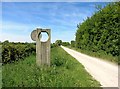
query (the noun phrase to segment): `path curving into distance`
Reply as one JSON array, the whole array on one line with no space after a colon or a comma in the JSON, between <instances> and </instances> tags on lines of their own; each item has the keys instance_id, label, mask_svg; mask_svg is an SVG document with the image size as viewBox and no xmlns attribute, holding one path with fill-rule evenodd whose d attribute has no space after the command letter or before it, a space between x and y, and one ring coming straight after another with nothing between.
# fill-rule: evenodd
<instances>
[{"instance_id":1,"label":"path curving into distance","mask_svg":"<svg viewBox=\"0 0 120 89\"><path fill-rule=\"evenodd\" d=\"M118 87L118 65L113 64L103 60L101 60L97 58L86 55L71 49L63 46L61 46L64 50L72 56L82 64L91 76L93 76L93 78L100 82L101 86L102 85L101 87Z\"/></svg>"}]
</instances>

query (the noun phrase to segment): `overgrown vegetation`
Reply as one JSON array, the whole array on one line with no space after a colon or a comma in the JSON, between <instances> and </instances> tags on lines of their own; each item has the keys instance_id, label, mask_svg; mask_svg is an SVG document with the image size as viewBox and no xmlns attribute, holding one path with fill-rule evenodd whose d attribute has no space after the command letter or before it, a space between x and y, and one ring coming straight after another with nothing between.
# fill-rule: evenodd
<instances>
[{"instance_id":1,"label":"overgrown vegetation","mask_svg":"<svg viewBox=\"0 0 120 89\"><path fill-rule=\"evenodd\" d=\"M71 47L77 47L75 45L75 41L72 40L71 43Z\"/></svg>"},{"instance_id":2,"label":"overgrown vegetation","mask_svg":"<svg viewBox=\"0 0 120 89\"><path fill-rule=\"evenodd\" d=\"M34 43L17 43L6 41L0 44L2 44L2 63L4 64L9 63L20 60L21 59L25 59L23 58L27 57L32 54L35 54L36 50L35 45Z\"/></svg>"},{"instance_id":3,"label":"overgrown vegetation","mask_svg":"<svg viewBox=\"0 0 120 89\"><path fill-rule=\"evenodd\" d=\"M62 42L62 45L65 46L70 46L70 43L68 42Z\"/></svg>"},{"instance_id":4,"label":"overgrown vegetation","mask_svg":"<svg viewBox=\"0 0 120 89\"><path fill-rule=\"evenodd\" d=\"M120 28L119 30L120 26L120 2L115 2L117 3L111 3L104 8L99 10L99 11L95 13L92 17L88 17L83 23L78 25L77 27L78 27L76 34L76 48L81 49L79 50L84 50L94 52L96 52L102 55L102 54L107 55L113 56L113 57L117 58L119 55L119 48L120 42L118 40L120 36ZM118 62L118 59L114 59L116 60L111 60L117 62Z\"/></svg>"},{"instance_id":5,"label":"overgrown vegetation","mask_svg":"<svg viewBox=\"0 0 120 89\"><path fill-rule=\"evenodd\" d=\"M52 48L54 46L62 46L60 45L66 46L70 46L70 43L68 42L62 42L62 40L56 40L55 43L51 44Z\"/></svg>"},{"instance_id":6,"label":"overgrown vegetation","mask_svg":"<svg viewBox=\"0 0 120 89\"><path fill-rule=\"evenodd\" d=\"M62 44L62 40L56 40L55 43L56 46L60 46Z\"/></svg>"},{"instance_id":7,"label":"overgrown vegetation","mask_svg":"<svg viewBox=\"0 0 120 89\"><path fill-rule=\"evenodd\" d=\"M58 47L53 47L51 50L51 67L47 68L48 67L40 68L42 67L37 67L36 64L35 55L32 55L26 58L24 59L26 60L20 60L13 63L4 65L2 68L2 74L3 87L99 87L100 85L97 81L92 78L85 70L83 66L72 57L63 50L62 48Z\"/></svg>"},{"instance_id":8,"label":"overgrown vegetation","mask_svg":"<svg viewBox=\"0 0 120 89\"><path fill-rule=\"evenodd\" d=\"M24 58L30 56L28 55L32 55L36 53L36 44L34 43L24 43L16 42L18 43L13 42L9 42L8 40L5 41L0 43L1 47L0 45L0 60L1 58L0 62L4 64L8 63L12 63L16 61L24 59ZM51 48L59 46L57 43L53 43L53 45L51 42Z\"/></svg>"}]
</instances>

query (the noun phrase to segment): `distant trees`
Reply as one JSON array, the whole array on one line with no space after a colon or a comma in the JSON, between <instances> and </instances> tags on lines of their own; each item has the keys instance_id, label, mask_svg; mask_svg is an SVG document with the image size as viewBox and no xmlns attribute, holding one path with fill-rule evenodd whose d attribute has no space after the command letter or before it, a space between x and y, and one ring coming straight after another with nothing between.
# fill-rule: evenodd
<instances>
[{"instance_id":1,"label":"distant trees","mask_svg":"<svg viewBox=\"0 0 120 89\"><path fill-rule=\"evenodd\" d=\"M75 47L75 41L72 40L71 43L71 47Z\"/></svg>"},{"instance_id":2,"label":"distant trees","mask_svg":"<svg viewBox=\"0 0 120 89\"><path fill-rule=\"evenodd\" d=\"M112 54L114 56L118 56L119 54L119 50L118 45L119 47L120 43L118 40L120 36L120 2L115 2L117 3L112 3L108 5L104 8L95 13L92 17L88 17L83 23L77 25L76 40L75 38L76 43L76 47L84 50L90 50L94 52L101 51L101 50L106 52L108 54Z\"/></svg>"},{"instance_id":3,"label":"distant trees","mask_svg":"<svg viewBox=\"0 0 120 89\"><path fill-rule=\"evenodd\" d=\"M55 43L51 43L51 48L57 47L57 45Z\"/></svg>"},{"instance_id":4,"label":"distant trees","mask_svg":"<svg viewBox=\"0 0 120 89\"><path fill-rule=\"evenodd\" d=\"M55 44L58 46L62 45L62 40L57 40L56 39Z\"/></svg>"},{"instance_id":5,"label":"distant trees","mask_svg":"<svg viewBox=\"0 0 120 89\"><path fill-rule=\"evenodd\" d=\"M62 42L62 45L65 46L69 46L71 44L68 42Z\"/></svg>"},{"instance_id":6,"label":"distant trees","mask_svg":"<svg viewBox=\"0 0 120 89\"><path fill-rule=\"evenodd\" d=\"M52 47L64 45L62 46L69 46L71 44L68 42L62 42L62 40L56 40L55 43L52 43L51 46Z\"/></svg>"}]
</instances>

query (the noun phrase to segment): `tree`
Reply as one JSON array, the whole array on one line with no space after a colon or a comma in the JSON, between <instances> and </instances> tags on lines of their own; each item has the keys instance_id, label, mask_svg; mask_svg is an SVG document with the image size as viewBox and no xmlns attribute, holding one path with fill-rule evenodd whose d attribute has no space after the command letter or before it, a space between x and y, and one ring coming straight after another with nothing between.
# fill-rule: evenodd
<instances>
[{"instance_id":1,"label":"tree","mask_svg":"<svg viewBox=\"0 0 120 89\"><path fill-rule=\"evenodd\" d=\"M71 43L71 47L75 47L75 41L72 40Z\"/></svg>"},{"instance_id":2,"label":"tree","mask_svg":"<svg viewBox=\"0 0 120 89\"><path fill-rule=\"evenodd\" d=\"M62 45L62 40L57 40L56 39L55 44L58 46Z\"/></svg>"},{"instance_id":3,"label":"tree","mask_svg":"<svg viewBox=\"0 0 120 89\"><path fill-rule=\"evenodd\" d=\"M62 45L65 46L69 46L71 44L68 42L62 42Z\"/></svg>"}]
</instances>

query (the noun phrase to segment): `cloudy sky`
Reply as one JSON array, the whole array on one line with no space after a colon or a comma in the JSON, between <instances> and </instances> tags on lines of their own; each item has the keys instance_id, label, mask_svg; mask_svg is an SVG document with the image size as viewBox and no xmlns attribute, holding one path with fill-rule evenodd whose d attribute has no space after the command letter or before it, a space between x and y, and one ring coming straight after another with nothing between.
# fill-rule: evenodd
<instances>
[{"instance_id":1,"label":"cloudy sky","mask_svg":"<svg viewBox=\"0 0 120 89\"><path fill-rule=\"evenodd\" d=\"M95 6L98 5L104 6L109 3L99 2L101 3L95 2L55 2L16 2L3 2L2 5L2 13L0 13L1 16L2 14L2 23L1 22L0 25L2 24L2 30L0 37L0 41L8 40L14 42L33 42L31 39L30 35L33 30L37 27L44 28L50 28L51 30L51 34L52 38L51 41L53 42L58 39L62 40L63 41L70 41L75 39L75 34L77 29L77 25L78 23L82 23L86 18L92 16L96 10Z\"/></svg>"}]
</instances>

